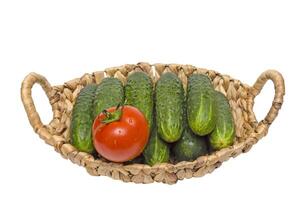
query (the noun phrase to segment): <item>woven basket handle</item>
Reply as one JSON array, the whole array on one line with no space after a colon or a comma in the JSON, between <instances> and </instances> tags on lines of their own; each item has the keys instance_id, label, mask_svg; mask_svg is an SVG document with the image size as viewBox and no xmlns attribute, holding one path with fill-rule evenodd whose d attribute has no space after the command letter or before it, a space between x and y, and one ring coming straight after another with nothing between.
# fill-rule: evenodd
<instances>
[{"instance_id":1,"label":"woven basket handle","mask_svg":"<svg viewBox=\"0 0 300 200\"><path fill-rule=\"evenodd\" d=\"M22 101L28 117L29 121L35 132L39 132L39 131L44 125L41 121L40 117L36 110L35 105L32 98L32 88L35 83L36 83L40 84L49 99L50 104L51 102L52 109L54 112L54 107L51 101L55 95L55 91L54 91L49 83L46 79L46 78L38 74L34 73L31 73L27 75L22 83L21 90L21 95Z\"/></svg>"},{"instance_id":2,"label":"woven basket handle","mask_svg":"<svg viewBox=\"0 0 300 200\"><path fill-rule=\"evenodd\" d=\"M264 131L261 129L265 129L264 133L266 133L267 129L272 123L277 116L283 102L283 98L285 93L285 87L284 80L282 76L278 71L272 70L268 70L264 72L263 72L256 81L250 91L250 103L249 105L251 109L249 110L253 110L254 100L256 96L260 93L263 87L268 80L270 80L273 82L275 90L275 95L273 100L272 105L269 111L264 119L260 121L257 125L257 131ZM256 119L254 112L252 116L251 122L257 122Z\"/></svg>"}]
</instances>

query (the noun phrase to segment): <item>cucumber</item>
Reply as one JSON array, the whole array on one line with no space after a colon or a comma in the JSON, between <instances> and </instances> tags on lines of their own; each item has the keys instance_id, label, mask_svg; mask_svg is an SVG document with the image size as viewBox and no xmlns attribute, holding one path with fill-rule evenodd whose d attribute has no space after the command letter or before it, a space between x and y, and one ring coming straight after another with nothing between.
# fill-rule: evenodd
<instances>
[{"instance_id":1,"label":"cucumber","mask_svg":"<svg viewBox=\"0 0 300 200\"><path fill-rule=\"evenodd\" d=\"M128 76L126 85L125 86L125 92L126 104L133 106L139 109L144 115L147 120L148 124L149 130L152 130L153 118L153 87L152 82L150 78L146 73L142 72L134 72Z\"/></svg>"},{"instance_id":2,"label":"cucumber","mask_svg":"<svg viewBox=\"0 0 300 200\"><path fill-rule=\"evenodd\" d=\"M205 137L196 135L188 128L186 128L181 139L177 142L175 144L172 149L175 157L176 162L177 161L192 161L199 157L199 156L206 155L208 152L208 147L207 142Z\"/></svg>"},{"instance_id":3,"label":"cucumber","mask_svg":"<svg viewBox=\"0 0 300 200\"><path fill-rule=\"evenodd\" d=\"M94 109L93 114L94 118L98 115L104 110L122 103L124 102L124 91L122 82L116 78L111 77L107 77L106 79L105 77L97 87L96 92L95 90Z\"/></svg>"},{"instance_id":4,"label":"cucumber","mask_svg":"<svg viewBox=\"0 0 300 200\"><path fill-rule=\"evenodd\" d=\"M143 152L144 160L145 163L151 166L156 165L154 164L164 163L168 162L170 158L170 152L169 145L159 137L157 130L156 116L154 116L156 112L155 111L155 107L154 105L153 114L153 125L151 131L150 137L146 146Z\"/></svg>"},{"instance_id":5,"label":"cucumber","mask_svg":"<svg viewBox=\"0 0 300 200\"><path fill-rule=\"evenodd\" d=\"M173 73L168 72L163 74L162 74L160 78L157 83L155 92L156 108L156 114L157 130L160 137L165 141L171 143L177 141L181 137L183 130L183 113L184 93L183 86L181 80L177 76L177 75Z\"/></svg>"},{"instance_id":6,"label":"cucumber","mask_svg":"<svg viewBox=\"0 0 300 200\"><path fill-rule=\"evenodd\" d=\"M231 111L230 106L227 99L222 93L215 91L215 94L216 110L218 114L216 120L216 127L214 131L209 135L209 141L211 146L214 150L218 150L232 145L234 141L235 135L234 124L233 117Z\"/></svg>"},{"instance_id":7,"label":"cucumber","mask_svg":"<svg viewBox=\"0 0 300 200\"><path fill-rule=\"evenodd\" d=\"M93 85L88 85L81 90L76 100L72 113L70 130L71 136L71 144L72 144L80 151L86 152L89 153L93 153L94 149L92 139L92 127L93 121L94 119L92 115L94 94L96 89L96 85L92 84Z\"/></svg>"},{"instance_id":8,"label":"cucumber","mask_svg":"<svg viewBox=\"0 0 300 200\"><path fill-rule=\"evenodd\" d=\"M188 123L193 132L198 135L201 136L207 135L212 132L215 127L215 122L216 114L214 102L214 89L210 80L207 76L200 74L193 74L188 78L187 101L187 111Z\"/></svg>"},{"instance_id":9,"label":"cucumber","mask_svg":"<svg viewBox=\"0 0 300 200\"><path fill-rule=\"evenodd\" d=\"M142 154L137 157L131 160L125 162L124 165L137 164L143 164L144 162L144 158Z\"/></svg>"},{"instance_id":10,"label":"cucumber","mask_svg":"<svg viewBox=\"0 0 300 200\"><path fill-rule=\"evenodd\" d=\"M199 157L200 156L207 154L208 152L207 138L202 136L199 136L195 135L189 127L187 123L186 103L184 109L184 129L183 134L179 141L176 142L172 149L175 159L177 162L184 161L192 161Z\"/></svg>"},{"instance_id":11,"label":"cucumber","mask_svg":"<svg viewBox=\"0 0 300 200\"><path fill-rule=\"evenodd\" d=\"M164 163L169 161L170 153L169 147L167 143L166 143L159 137L157 131L157 129L154 125L154 129L153 127L149 140L143 153L145 163L151 166L152 166L159 163Z\"/></svg>"}]
</instances>

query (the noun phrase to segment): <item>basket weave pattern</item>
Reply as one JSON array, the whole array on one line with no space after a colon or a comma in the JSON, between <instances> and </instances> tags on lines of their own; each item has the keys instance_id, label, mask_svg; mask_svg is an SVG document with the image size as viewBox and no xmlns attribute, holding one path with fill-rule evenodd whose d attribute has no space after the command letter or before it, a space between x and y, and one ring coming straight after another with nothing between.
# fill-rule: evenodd
<instances>
[{"instance_id":1,"label":"basket weave pattern","mask_svg":"<svg viewBox=\"0 0 300 200\"><path fill-rule=\"evenodd\" d=\"M211 172L231 157L235 157L243 152L247 152L260 139L267 134L270 125L276 117L283 102L283 98L285 91L284 82L283 78L279 72L273 70L269 70L261 74L254 85L251 87L236 80L227 75L223 75L214 71L201 68L197 68L191 65L169 64L157 64L139 63L135 65L125 65L118 67L109 68L104 71L95 72L91 74L84 74L81 78L77 78L67 82L62 85L52 87L44 77L35 73L30 73L24 80L22 84L21 93L22 100L30 122L36 133L48 144L52 146L65 158L81 166L84 166L91 175L102 176L108 176L126 182L145 183L160 182L172 184L179 180L186 178L199 177ZM202 156L191 162L183 161L175 164L169 163L159 164L151 167L143 164L134 164L126 165L109 162L105 160L96 158L89 154L84 152L79 152L75 147L70 144L70 133L69 129L71 120L70 118L75 100L81 89L86 85L92 83L99 83L105 77L115 77L125 83L127 75L135 71L144 71L150 76L154 83L158 80L161 74L165 72L175 72L181 80L186 90L187 78L191 73L199 73L208 75L211 79L216 90L225 94L229 101L232 111L235 124L236 136L234 144L230 147L222 149L206 156ZM253 111L254 99L260 92L267 80L273 80L275 91L275 96L270 110L267 115L262 121L258 122ZM36 109L31 94L32 86L36 83L40 84L48 97L53 110L53 120L45 126L41 121Z\"/></svg>"}]
</instances>

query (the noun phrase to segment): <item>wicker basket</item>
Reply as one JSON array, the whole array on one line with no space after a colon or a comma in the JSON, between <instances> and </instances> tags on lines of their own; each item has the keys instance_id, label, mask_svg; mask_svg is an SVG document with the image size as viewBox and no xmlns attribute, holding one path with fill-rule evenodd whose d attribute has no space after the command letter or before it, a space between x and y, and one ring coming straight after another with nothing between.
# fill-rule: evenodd
<instances>
[{"instance_id":1,"label":"wicker basket","mask_svg":"<svg viewBox=\"0 0 300 200\"><path fill-rule=\"evenodd\" d=\"M72 162L85 167L90 174L98 176L102 175L126 182L145 183L160 182L172 184L185 178L199 177L211 172L231 157L235 157L243 152L247 152L257 141L267 134L269 127L276 117L283 102L283 98L285 91L284 81L282 76L279 72L272 70L265 71L260 76L252 87L242 83L240 81L214 71L195 67L190 65L170 64L157 64L151 65L147 63L139 63L135 65L124 65L119 67L109 68L104 71L95 72L91 74L84 74L81 78L77 78L58 86L51 86L47 80L42 76L35 73L31 73L23 80L21 91L22 100L30 122L36 133L48 144L54 147L63 157L72 161ZM182 81L186 90L187 78L191 73L199 73L208 75L212 80L216 90L220 91L226 95L229 101L232 111L235 123L236 135L234 145L206 156L202 156L191 162L184 161L174 164L169 163L159 164L151 167L147 165L139 164L135 164L125 165L98 159L88 153L80 152L73 146L69 143L70 139L69 126L70 128L70 118L74 102L79 92L86 84L95 83L99 83L103 77L115 77L119 79L124 83L128 74L134 71L143 71L149 74L153 81L156 82L162 73L170 71L176 73ZM275 87L275 96L270 110L265 118L261 121L257 122L253 109L254 99L260 92L267 80L272 80ZM36 110L31 94L32 87L35 83L39 83L47 94L50 103L52 107L53 117L52 121L46 125L42 124L39 115Z\"/></svg>"}]
</instances>

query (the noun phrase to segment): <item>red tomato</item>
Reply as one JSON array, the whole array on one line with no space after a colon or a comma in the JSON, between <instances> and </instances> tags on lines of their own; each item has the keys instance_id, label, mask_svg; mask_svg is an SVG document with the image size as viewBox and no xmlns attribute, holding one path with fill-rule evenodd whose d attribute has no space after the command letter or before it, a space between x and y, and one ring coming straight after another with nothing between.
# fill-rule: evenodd
<instances>
[{"instance_id":1,"label":"red tomato","mask_svg":"<svg viewBox=\"0 0 300 200\"><path fill-rule=\"evenodd\" d=\"M107 159L111 161L118 162L122 162L127 161L133 159L141 154L146 145L148 141L149 135L149 129L147 123L147 121L142 113L136 108L132 106L123 106L116 111L116 107L113 107L107 110L107 114L103 113L99 114L94 121L93 128L93 140L94 146L97 152L102 156ZM118 112L122 115L117 116ZM117 117L117 121L115 118Z\"/></svg>"}]
</instances>

